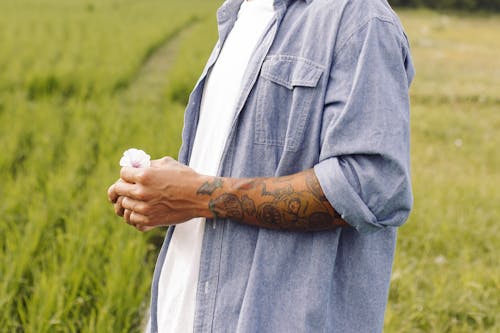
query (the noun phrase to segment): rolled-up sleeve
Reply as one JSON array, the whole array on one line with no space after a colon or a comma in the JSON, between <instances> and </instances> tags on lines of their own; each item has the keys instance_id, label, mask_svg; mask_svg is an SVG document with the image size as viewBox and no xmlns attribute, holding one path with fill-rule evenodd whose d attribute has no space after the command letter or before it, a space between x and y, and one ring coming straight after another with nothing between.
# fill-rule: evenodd
<instances>
[{"instance_id":1,"label":"rolled-up sleeve","mask_svg":"<svg viewBox=\"0 0 500 333\"><path fill-rule=\"evenodd\" d=\"M410 173L410 160L409 101L408 90L413 74L413 69L406 37L396 24L383 18L375 17L362 24L337 48L330 74L325 100L323 119L320 161L314 168L321 186L330 203L345 220L360 232L372 232L382 228L399 226L406 221L413 203Z\"/></svg>"}]
</instances>

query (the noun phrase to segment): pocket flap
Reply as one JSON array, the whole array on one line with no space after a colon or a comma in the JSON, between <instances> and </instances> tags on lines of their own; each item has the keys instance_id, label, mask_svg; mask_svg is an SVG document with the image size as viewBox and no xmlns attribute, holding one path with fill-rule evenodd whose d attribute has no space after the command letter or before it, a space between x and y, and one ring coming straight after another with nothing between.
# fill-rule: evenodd
<instances>
[{"instance_id":1,"label":"pocket flap","mask_svg":"<svg viewBox=\"0 0 500 333\"><path fill-rule=\"evenodd\" d=\"M321 66L315 64L305 59L289 56L270 56L264 61L261 72L261 76L269 80L286 87L291 90L295 86L316 87L319 80L323 72Z\"/></svg>"}]
</instances>

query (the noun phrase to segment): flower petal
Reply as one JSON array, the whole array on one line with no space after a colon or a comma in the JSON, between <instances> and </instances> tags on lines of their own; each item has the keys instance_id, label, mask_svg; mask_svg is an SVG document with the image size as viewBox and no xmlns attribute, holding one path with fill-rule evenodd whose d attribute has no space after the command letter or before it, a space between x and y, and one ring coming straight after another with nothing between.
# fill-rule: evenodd
<instances>
[{"instance_id":1,"label":"flower petal","mask_svg":"<svg viewBox=\"0 0 500 333\"><path fill-rule=\"evenodd\" d=\"M120 164L123 168L124 166L131 167L139 168L144 167L150 167L150 155L149 155L143 151L135 148L130 148L123 153L123 157L120 160Z\"/></svg>"}]
</instances>

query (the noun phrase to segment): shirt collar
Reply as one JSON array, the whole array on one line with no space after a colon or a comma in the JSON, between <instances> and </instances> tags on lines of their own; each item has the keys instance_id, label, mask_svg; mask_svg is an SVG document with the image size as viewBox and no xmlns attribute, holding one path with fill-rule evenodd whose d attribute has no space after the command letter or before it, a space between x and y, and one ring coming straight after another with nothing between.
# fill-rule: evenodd
<instances>
[{"instance_id":1,"label":"shirt collar","mask_svg":"<svg viewBox=\"0 0 500 333\"><path fill-rule=\"evenodd\" d=\"M231 24L230 22L235 20L238 12L241 5L244 0L226 0L218 10L217 13L217 18L219 29L219 39L224 40L227 34L227 29L221 28L227 24ZM296 1L303 1L308 4L314 0L274 0L274 6L277 11L282 12L293 2Z\"/></svg>"},{"instance_id":2,"label":"shirt collar","mask_svg":"<svg viewBox=\"0 0 500 333\"><path fill-rule=\"evenodd\" d=\"M223 4L219 9L218 14L219 20L220 18L224 22L229 16L234 15L237 13L241 4L244 0L226 0ZM296 1L300 1L298 0L274 0L274 6L277 7L284 5L287 7L290 3ZM299 0L305 2L308 4L312 2L314 0Z\"/></svg>"}]
</instances>

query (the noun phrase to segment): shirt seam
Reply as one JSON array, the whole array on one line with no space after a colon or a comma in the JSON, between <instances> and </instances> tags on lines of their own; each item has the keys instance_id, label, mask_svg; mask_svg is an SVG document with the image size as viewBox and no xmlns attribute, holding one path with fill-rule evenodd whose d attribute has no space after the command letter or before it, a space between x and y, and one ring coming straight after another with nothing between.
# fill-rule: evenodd
<instances>
[{"instance_id":1,"label":"shirt seam","mask_svg":"<svg viewBox=\"0 0 500 333\"><path fill-rule=\"evenodd\" d=\"M392 18L387 16L372 16L370 17L369 17L361 24L351 33L348 36L340 45L338 48L338 50L334 52L334 59L335 59L341 55L347 46L350 41L372 21L377 20L384 23L388 23L395 27L397 27L397 26Z\"/></svg>"}]
</instances>

